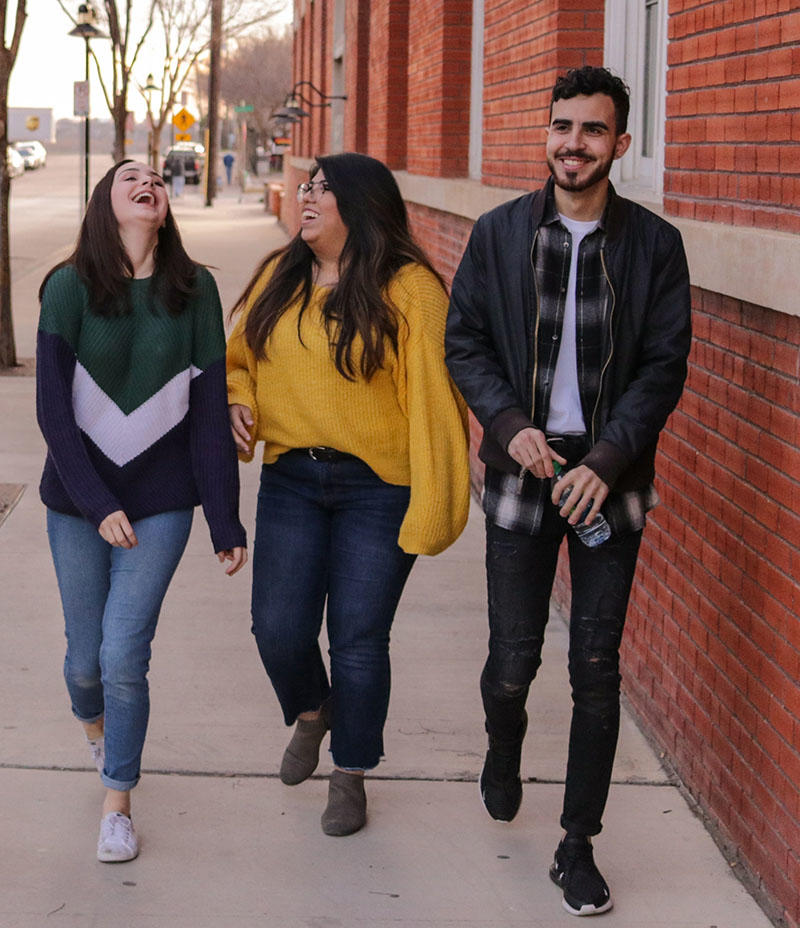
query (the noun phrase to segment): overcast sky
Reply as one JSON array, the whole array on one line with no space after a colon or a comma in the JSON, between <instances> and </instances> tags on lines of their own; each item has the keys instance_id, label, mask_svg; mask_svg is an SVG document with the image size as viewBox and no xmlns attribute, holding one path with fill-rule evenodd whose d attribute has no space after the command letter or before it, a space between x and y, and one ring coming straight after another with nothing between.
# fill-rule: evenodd
<instances>
[{"instance_id":1,"label":"overcast sky","mask_svg":"<svg viewBox=\"0 0 800 928\"><path fill-rule=\"evenodd\" d=\"M27 0L27 15L19 53L10 78L8 105L12 107L37 107L52 108L54 120L73 117L73 83L84 79L85 69L84 40L67 35L73 26L55 0ZM99 84L92 80L90 101L91 115L97 118L110 118ZM161 65L160 60L150 61L144 58L137 62L133 76L134 80L143 85L150 70L158 76ZM137 90L133 87L129 93L129 108L133 109L140 120L144 115L144 105ZM7 16L7 35L11 31L17 3L10 2ZM287 0L283 22L291 22L291 0ZM67 0L67 5L77 10L80 0ZM145 6L144 0L134 0L134 8ZM95 72L93 63L90 72ZM105 40L95 40L100 44Z\"/></svg>"}]
</instances>

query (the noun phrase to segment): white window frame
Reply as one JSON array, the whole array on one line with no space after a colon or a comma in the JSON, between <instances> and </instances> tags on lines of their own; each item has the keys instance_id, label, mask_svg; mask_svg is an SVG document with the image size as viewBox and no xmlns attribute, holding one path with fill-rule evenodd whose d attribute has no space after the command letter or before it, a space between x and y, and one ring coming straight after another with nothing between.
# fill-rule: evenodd
<instances>
[{"instance_id":1,"label":"white window frame","mask_svg":"<svg viewBox=\"0 0 800 928\"><path fill-rule=\"evenodd\" d=\"M333 37L332 91L334 96L341 96L345 94L345 52L346 46L345 23L345 10L346 0L334 0ZM331 101L330 153L341 153L344 149L344 136L345 102L341 99L335 99Z\"/></svg>"},{"instance_id":2,"label":"white window frame","mask_svg":"<svg viewBox=\"0 0 800 928\"><path fill-rule=\"evenodd\" d=\"M663 205L663 181L664 173L668 0L657 0L656 34L653 43L649 75L652 82L653 122L652 157L643 154L644 131L646 32L646 6L654 0L605 0L605 36L604 59L606 66L625 80L631 90L631 108L628 123L628 131L632 136L632 143L628 153L614 165L611 178L618 190L627 197L659 206Z\"/></svg>"},{"instance_id":3,"label":"white window frame","mask_svg":"<svg viewBox=\"0 0 800 928\"><path fill-rule=\"evenodd\" d=\"M473 0L472 13L469 130L468 177L480 181L482 177L483 145L483 106L484 84L484 0Z\"/></svg>"}]
</instances>

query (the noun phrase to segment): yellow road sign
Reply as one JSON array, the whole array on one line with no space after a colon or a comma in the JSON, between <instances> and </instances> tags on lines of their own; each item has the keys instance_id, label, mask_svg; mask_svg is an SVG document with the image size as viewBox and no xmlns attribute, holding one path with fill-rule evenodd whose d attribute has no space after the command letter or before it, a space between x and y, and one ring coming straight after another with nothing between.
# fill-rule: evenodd
<instances>
[{"instance_id":1,"label":"yellow road sign","mask_svg":"<svg viewBox=\"0 0 800 928\"><path fill-rule=\"evenodd\" d=\"M191 141L192 139L191 133L176 133L174 137L176 142L182 142Z\"/></svg>"},{"instance_id":2,"label":"yellow road sign","mask_svg":"<svg viewBox=\"0 0 800 928\"><path fill-rule=\"evenodd\" d=\"M172 121L177 128L184 132L190 128L195 123L195 117L184 108L183 108L174 115Z\"/></svg>"}]
</instances>

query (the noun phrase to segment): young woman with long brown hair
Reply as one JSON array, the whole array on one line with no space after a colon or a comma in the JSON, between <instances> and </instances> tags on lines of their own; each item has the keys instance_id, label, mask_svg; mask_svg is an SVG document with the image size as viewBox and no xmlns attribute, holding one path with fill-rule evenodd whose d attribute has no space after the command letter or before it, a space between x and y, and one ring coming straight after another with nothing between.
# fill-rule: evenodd
<instances>
[{"instance_id":1,"label":"young woman with long brown hair","mask_svg":"<svg viewBox=\"0 0 800 928\"><path fill-rule=\"evenodd\" d=\"M138 856L138 840L131 821L130 792L138 781L149 712L147 676L151 646L162 601L188 539L194 507L202 503L216 554L232 575L246 562L245 534L238 517L238 467L228 425L224 365L225 341L221 308L214 277L188 257L170 211L163 179L146 164L128 160L115 164L94 188L73 254L50 271L43 280L37 350L37 414L49 450L39 490L47 509L47 528L65 617L67 645L64 673L74 715L82 722L96 765L106 789L97 854L101 861L125 861Z\"/></svg>"},{"instance_id":2,"label":"young woman with long brown hair","mask_svg":"<svg viewBox=\"0 0 800 928\"><path fill-rule=\"evenodd\" d=\"M409 232L406 209L393 175L381 162L364 155L347 153L317 158L308 182L300 184L301 229L286 247L266 256L236 306L241 313L228 345L228 381L231 424L242 456L250 458L256 441L265 442L254 545L252 620L260 655L278 697L287 725L297 724L281 763L280 778L290 786L304 781L317 767L321 742L329 728L334 766L321 828L328 835L349 835L367 821L363 774L381 759L390 687L389 634L402 591L417 554L436 554L455 540L466 522L469 494L465 408L443 364L446 288ZM317 643L325 612L330 658L330 678Z\"/></svg>"}]
</instances>

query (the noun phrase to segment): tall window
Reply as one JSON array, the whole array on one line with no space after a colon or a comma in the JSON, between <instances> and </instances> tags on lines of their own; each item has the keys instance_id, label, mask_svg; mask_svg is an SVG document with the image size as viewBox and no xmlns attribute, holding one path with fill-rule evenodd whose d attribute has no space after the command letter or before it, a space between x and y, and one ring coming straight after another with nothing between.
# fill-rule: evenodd
<instances>
[{"instance_id":1,"label":"tall window","mask_svg":"<svg viewBox=\"0 0 800 928\"><path fill-rule=\"evenodd\" d=\"M626 196L647 201L660 203L663 193L667 11L668 0L607 0L605 23L605 64L626 80L631 90L631 110L628 129L633 138L629 153L615 166L612 180Z\"/></svg>"}]
</instances>

